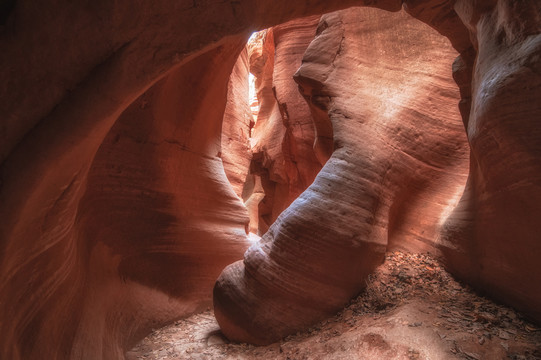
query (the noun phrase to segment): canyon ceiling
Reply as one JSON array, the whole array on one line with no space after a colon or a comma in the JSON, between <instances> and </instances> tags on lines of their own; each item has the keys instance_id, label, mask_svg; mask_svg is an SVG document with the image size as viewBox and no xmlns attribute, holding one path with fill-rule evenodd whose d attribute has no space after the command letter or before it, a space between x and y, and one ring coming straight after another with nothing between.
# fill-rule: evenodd
<instances>
[{"instance_id":1,"label":"canyon ceiling","mask_svg":"<svg viewBox=\"0 0 541 360\"><path fill-rule=\"evenodd\" d=\"M8 359L58 358L93 359L119 358L151 330L214 304L216 316L225 335L233 340L264 344L304 328L340 309L363 288L364 280L382 261L386 250L429 251L440 257L452 274L493 298L513 306L536 321L541 321L541 119L541 3L534 0L512 0L218 1L7 1L0 12L0 357ZM255 127L248 101L248 70L255 74L260 108ZM262 240L249 247L248 230L262 234ZM268 28L256 41L246 45L251 32Z\"/></svg>"}]
</instances>

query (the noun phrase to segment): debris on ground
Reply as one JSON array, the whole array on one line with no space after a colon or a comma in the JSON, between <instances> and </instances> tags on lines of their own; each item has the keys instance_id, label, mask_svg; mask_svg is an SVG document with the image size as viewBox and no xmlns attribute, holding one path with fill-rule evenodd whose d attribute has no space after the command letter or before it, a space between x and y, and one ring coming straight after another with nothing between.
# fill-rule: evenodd
<instances>
[{"instance_id":1,"label":"debris on ground","mask_svg":"<svg viewBox=\"0 0 541 360\"><path fill-rule=\"evenodd\" d=\"M395 252L387 254L385 262L367 279L367 288L340 313L302 332L288 337L272 345L260 347L244 344L231 344L221 333L211 310L177 322L171 326L156 330L127 354L127 360L148 359L351 359L459 359L489 360L498 359L529 360L541 359L541 329L536 325L527 321L520 313L479 296L470 289L454 280L433 257L427 254L411 254Z\"/></svg>"}]
</instances>

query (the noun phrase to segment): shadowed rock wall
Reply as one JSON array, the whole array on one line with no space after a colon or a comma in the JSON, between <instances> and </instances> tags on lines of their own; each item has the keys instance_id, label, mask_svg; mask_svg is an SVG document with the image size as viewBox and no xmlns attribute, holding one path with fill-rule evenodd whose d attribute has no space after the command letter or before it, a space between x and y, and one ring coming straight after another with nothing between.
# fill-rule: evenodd
<instances>
[{"instance_id":1,"label":"shadowed rock wall","mask_svg":"<svg viewBox=\"0 0 541 360\"><path fill-rule=\"evenodd\" d=\"M192 2L164 1L157 3L119 1L81 3L19 0L7 15L0 32L0 160L0 331L0 357L12 359L40 358L120 358L125 350L153 327L187 314L210 298L210 280L224 263L240 257L247 217L226 181L218 156L227 84L232 66L249 32L300 17L351 6L355 1L312 1L299 5L288 1ZM194 100L185 108L187 117L172 119L179 111L171 99L146 95L155 110L154 100L169 109L158 117L140 114L147 108L140 97L156 83L174 74L199 77L205 65L214 67L206 89L178 89L167 81L150 92L167 85L185 100ZM115 136L103 142L119 118ZM207 247L199 242L212 238L217 247ZM383 6L398 7L398 1L382 1ZM126 129L126 123L141 124L141 128ZM178 152L179 158L163 155L167 151ZM190 267L198 272L183 273L180 268ZM195 187L182 190L185 182ZM197 253L211 248L212 254ZM207 92L218 98L209 100ZM229 247L230 240L240 246ZM198 131L187 130L193 124Z\"/></svg>"},{"instance_id":2,"label":"shadowed rock wall","mask_svg":"<svg viewBox=\"0 0 541 360\"><path fill-rule=\"evenodd\" d=\"M533 1L501 1L456 1L457 12L468 27L478 53L473 76L471 113L466 125L472 151L469 182L466 191L442 235L442 246L449 269L460 278L498 299L514 306L541 322L541 268L538 263L541 253L541 162L541 131L537 123L541 116L541 57L541 3Z\"/></svg>"}]
</instances>

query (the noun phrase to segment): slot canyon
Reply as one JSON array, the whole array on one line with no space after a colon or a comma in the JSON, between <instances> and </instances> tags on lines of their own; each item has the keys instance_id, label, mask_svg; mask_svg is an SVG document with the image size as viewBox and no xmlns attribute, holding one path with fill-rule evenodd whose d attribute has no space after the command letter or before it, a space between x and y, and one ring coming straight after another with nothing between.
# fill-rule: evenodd
<instances>
[{"instance_id":1,"label":"slot canyon","mask_svg":"<svg viewBox=\"0 0 541 360\"><path fill-rule=\"evenodd\" d=\"M541 3L537 0L229 0L91 1L7 0L0 5L0 359L131 359L139 358L422 359L541 359L541 125L541 65ZM467 333L476 336L474 348L437 329L443 316L430 318L422 296L368 318L388 324L362 323L363 336L332 335L342 340L342 355L291 337L318 329L335 316L349 322L357 309L372 302L386 305L373 286L387 287L399 302L425 274L438 269L442 287L432 292L436 309L459 299L445 294L460 288L473 319ZM133 349L156 330L208 314L223 350L230 344L241 344L230 357L185 348L181 353L137 356ZM406 308L424 318L404 323L408 332L396 334ZM502 308L508 320L487 315L487 309ZM488 324L500 325L494 337L481 328ZM283 352L296 341L302 352Z\"/></svg>"}]
</instances>

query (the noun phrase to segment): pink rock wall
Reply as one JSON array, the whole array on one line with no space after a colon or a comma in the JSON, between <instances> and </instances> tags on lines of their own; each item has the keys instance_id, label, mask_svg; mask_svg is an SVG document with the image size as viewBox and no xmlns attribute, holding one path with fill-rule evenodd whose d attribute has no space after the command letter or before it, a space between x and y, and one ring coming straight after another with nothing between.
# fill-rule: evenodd
<instances>
[{"instance_id":1,"label":"pink rock wall","mask_svg":"<svg viewBox=\"0 0 541 360\"><path fill-rule=\"evenodd\" d=\"M368 5L398 11L402 1L246 1L213 3L165 1L157 3L136 3L127 1L82 3L19 0L0 28L0 130L0 334L0 357L9 359L44 358L117 358L152 326L163 324L187 313L208 301L208 283L220 266L196 252L202 240L243 242L246 214L227 182L218 157L221 125L230 70L239 50L236 36L294 19L357 5ZM461 109L472 150L469 183L461 202L447 222L440 244L450 269L466 281L541 320L540 274L536 262L539 257L539 132L534 125L539 115L539 4L535 1L486 0L476 1L421 0L405 2L407 11L447 36L462 56L454 65L454 75L461 89ZM323 163L333 152L345 157L334 165L327 164L322 176L281 217L260 248L246 254L248 268L257 267L280 287L285 277L293 280L286 287L270 290L299 305L298 293L308 284L314 286L308 297L313 306L288 326L276 325L268 338L279 336L339 307L358 287L359 282L378 262L385 247L383 223L358 228L343 221L336 203L345 202L354 214L368 215L373 207L363 209L354 192L332 190L335 181L362 186L342 175L363 161L344 162L351 143L332 144L329 122L349 121L343 114L326 111L333 103L324 97L312 97L312 115L316 122L316 155ZM171 76L201 75L197 61L217 69L212 84L184 109L198 118L171 121L176 110L167 110L161 124L150 121L156 101L174 108L173 97L157 96L165 85L174 88ZM349 244L357 232L374 243L353 242L364 249L339 252L333 260L317 237L326 231L339 228L336 247ZM255 303L266 290L242 273L245 269L233 267L238 272L232 285L249 287ZM203 272L201 278L180 275L178 266L189 263ZM161 143L173 134L177 142L193 145L199 155L181 150L173 143ZM240 326L232 331L242 337L243 312L222 315ZM311 241L309 255L303 242L290 241L299 232ZM329 73L326 61L306 79ZM406 224L422 213L408 205ZM279 259L288 245L291 253L278 264L269 263L266 258ZM321 49L320 56L336 54L337 46ZM479 54L474 63L469 34ZM319 299L317 294L333 294L329 303ZM187 125L195 125L193 141L188 135ZM177 188L186 181L197 189ZM204 100L206 91L215 93L216 98ZM345 100L338 109L355 108ZM182 161L167 154L169 150L182 156ZM129 118L144 128L131 128ZM455 7L466 27L453 15ZM326 208L325 216L318 216L318 207ZM181 176L187 168L193 180ZM364 204L379 204L367 196ZM199 106L207 101L221 106ZM209 211L207 200L217 205ZM187 241L181 249L175 241ZM408 230L393 226L401 234ZM227 213L241 216L232 220Z\"/></svg>"},{"instance_id":2,"label":"pink rock wall","mask_svg":"<svg viewBox=\"0 0 541 360\"><path fill-rule=\"evenodd\" d=\"M221 151L221 155L225 172L235 192L239 198L243 198L243 191L245 182L248 175L252 154L250 139L253 122L252 112L249 102L249 71L248 54L245 48L239 56L231 74L228 87L227 99L222 128Z\"/></svg>"},{"instance_id":3,"label":"pink rock wall","mask_svg":"<svg viewBox=\"0 0 541 360\"><path fill-rule=\"evenodd\" d=\"M232 265L223 272L215 287L215 313L224 333L234 340L265 344L303 328L335 312L363 288L364 279L382 260L386 249L404 249L412 251L435 251L434 244L441 226L461 196L467 178L469 149L458 105L460 97L458 88L452 77L452 65L457 53L445 37L403 12L394 14L372 9L350 9L322 16L316 37L309 46L295 78L314 113L325 112L333 126L334 152L313 183L278 219L260 243L252 246L246 253L243 261Z\"/></svg>"},{"instance_id":4,"label":"pink rock wall","mask_svg":"<svg viewBox=\"0 0 541 360\"><path fill-rule=\"evenodd\" d=\"M221 120L224 112L228 78L237 55L244 46L245 38L240 36L234 43L217 48L180 67L150 89L123 112L101 145L83 182L76 178L55 203L40 228L42 239L55 240L55 246L36 250L36 254L21 265L16 257L4 260L3 265L14 273L14 278L6 277L2 301L11 312L11 321L3 323L2 333L9 334L7 345L20 345L21 353L17 354L8 348L3 349L8 358L54 357L58 350L56 339L62 339L67 358L122 358L124 350L151 329L211 305L211 290L216 278L225 265L241 257L248 244L245 231L248 221L246 210L231 188L225 176L220 155ZM42 262L46 264L35 277L34 293L29 297L24 289L19 289L21 276L30 276ZM73 198L77 199L77 190L84 194L75 206ZM24 346L31 339L36 339L36 347ZM66 318L61 314L74 314Z\"/></svg>"},{"instance_id":5,"label":"pink rock wall","mask_svg":"<svg viewBox=\"0 0 541 360\"><path fill-rule=\"evenodd\" d=\"M313 181L322 166L315 156L313 148L315 137L314 125L308 106L299 93L297 84L293 81L293 75L300 65L303 54L314 36L319 16L296 20L269 29L259 43L261 48L252 50L251 60L256 78L260 109L253 133L253 149L254 157L252 170L260 176L265 195L259 206L259 234L265 233L281 212L291 204Z\"/></svg>"},{"instance_id":6,"label":"pink rock wall","mask_svg":"<svg viewBox=\"0 0 541 360\"><path fill-rule=\"evenodd\" d=\"M535 121L541 118L541 104L538 100L541 94L541 66L539 54L541 47L541 4L533 1L501 1L461 2L456 3L457 12L469 29L478 54L473 75L471 112L466 125L472 151L470 173L467 190L442 235L442 246L449 269L460 278L489 294L527 313L535 319L541 320L541 269L538 264L541 253L540 231L541 197L541 169L539 160L541 153L541 133Z\"/></svg>"},{"instance_id":7,"label":"pink rock wall","mask_svg":"<svg viewBox=\"0 0 541 360\"><path fill-rule=\"evenodd\" d=\"M1 326L0 357L12 359L31 358L121 358L123 351L155 325L163 324L191 311L194 304L208 300L209 292L199 299L218 263L201 272L201 289L197 280L188 276L170 280L168 271L178 275L176 257L198 268L212 258L203 261L188 239L205 239L204 232L196 234L204 219L196 220L194 226L180 221L170 213L178 208L192 221L212 203L217 209L207 213L208 221L203 228L210 230L217 241L224 237L243 242L246 217L226 220L224 229L222 204L234 205L229 215L239 214L238 199L230 189L218 159L221 126L229 73L239 51L235 44L249 32L300 17L353 5L353 0L333 2L317 1L301 7L287 1L270 1L205 4L165 1L158 4L126 2L81 4L62 1L38 3L22 0L17 2L0 30L0 69L0 219L0 322ZM144 116L138 118L148 131L141 135L142 129L126 130L149 153L137 159L132 153L138 146L129 147L125 164L112 163L97 151L119 117L149 105L137 100L156 83L174 72L178 75L190 68L199 77L196 61L216 67L219 74L203 92L183 94L198 97L184 109L196 118L173 121L169 118L163 126L152 123ZM157 156L167 149L177 149L175 141L182 145L194 145L201 156L197 162L189 151L184 152L183 165L173 158ZM200 190L175 189L185 179L172 179L185 169L199 172L190 182ZM170 242L181 229L193 233L181 240L188 242L185 254ZM122 158L117 151L114 136L103 145L112 156ZM196 138L185 126L207 124L208 130L198 129ZM228 262L239 255L237 246L223 253ZM121 133L116 144L131 145L130 136ZM117 181L133 171L133 178L119 188ZM102 204L118 206L132 213L118 213L118 209L98 208ZM167 116L175 113L173 102L158 98L169 108ZM102 172L102 176L87 178L95 157L97 161L91 173ZM187 295L187 306L178 299L170 299L182 293ZM170 143L160 141L170 137L169 131L179 137ZM121 216L118 222L106 215L110 212ZM209 189L212 193L194 198L197 193ZM185 205L177 197L188 192ZM215 93L217 99L208 99L206 92ZM206 101L221 106L200 106ZM133 267L133 262L144 265L143 269ZM155 192L163 186L165 194ZM164 264L161 272L154 266ZM153 248L157 237L159 249Z\"/></svg>"}]
</instances>

